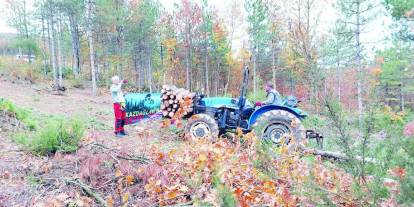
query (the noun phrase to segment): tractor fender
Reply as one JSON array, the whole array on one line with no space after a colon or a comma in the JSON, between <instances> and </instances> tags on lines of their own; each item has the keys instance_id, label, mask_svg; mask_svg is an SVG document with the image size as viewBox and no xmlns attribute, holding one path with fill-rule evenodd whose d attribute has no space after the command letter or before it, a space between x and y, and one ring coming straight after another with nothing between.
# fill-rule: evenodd
<instances>
[{"instance_id":1,"label":"tractor fender","mask_svg":"<svg viewBox=\"0 0 414 207\"><path fill-rule=\"evenodd\" d=\"M269 111L276 110L284 110L289 112L293 114L298 118L301 120L305 118L305 116L299 114L290 108L288 107L276 105L266 105L262 107L261 107L253 112L249 119L248 124L248 128L251 129L251 127L261 115Z\"/></svg>"}]
</instances>

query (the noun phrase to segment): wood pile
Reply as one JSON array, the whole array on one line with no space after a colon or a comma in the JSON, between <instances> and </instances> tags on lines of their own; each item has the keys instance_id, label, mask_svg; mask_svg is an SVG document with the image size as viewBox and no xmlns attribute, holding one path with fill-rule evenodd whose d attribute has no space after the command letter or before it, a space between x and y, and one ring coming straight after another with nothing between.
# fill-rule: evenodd
<instances>
[{"instance_id":1,"label":"wood pile","mask_svg":"<svg viewBox=\"0 0 414 207\"><path fill-rule=\"evenodd\" d=\"M195 97L195 93L193 93L187 90L182 88L178 88L172 85L163 85L161 92L161 98L162 100L161 105L161 109L164 118L171 118L176 119L190 114L193 110L193 98Z\"/></svg>"}]
</instances>

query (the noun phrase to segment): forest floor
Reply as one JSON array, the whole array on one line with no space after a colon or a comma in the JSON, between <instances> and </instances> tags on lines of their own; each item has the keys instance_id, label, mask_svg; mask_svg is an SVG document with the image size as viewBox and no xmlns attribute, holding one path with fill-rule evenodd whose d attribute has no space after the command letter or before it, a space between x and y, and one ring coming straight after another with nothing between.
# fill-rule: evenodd
<instances>
[{"instance_id":1,"label":"forest floor","mask_svg":"<svg viewBox=\"0 0 414 207\"><path fill-rule=\"evenodd\" d=\"M83 166L78 166L92 156L90 151L101 147L101 151L107 149L113 154L117 155L121 154L130 156L146 154L148 143L158 142L161 122L146 122L134 127L125 126L130 135L123 138L116 138L113 133L113 119L111 98L109 94L104 94L97 97L92 96L89 89L70 89L62 95L54 95L49 91L37 85L19 84L4 80L0 80L0 97L11 101L18 106L28 109L33 113L48 116L61 116L70 118L77 117L88 122L85 137L78 151L73 154L59 154L43 157L33 155L18 144L12 141L13 132L0 131L0 186L0 207L6 206L58 206L68 203L69 197L80 206L88 206L93 202L89 197L81 196L76 188L67 189L68 185L58 178L66 177L74 179L84 176L80 174ZM161 134L169 136L169 132ZM153 135L158 132L158 136Z\"/></svg>"}]
</instances>

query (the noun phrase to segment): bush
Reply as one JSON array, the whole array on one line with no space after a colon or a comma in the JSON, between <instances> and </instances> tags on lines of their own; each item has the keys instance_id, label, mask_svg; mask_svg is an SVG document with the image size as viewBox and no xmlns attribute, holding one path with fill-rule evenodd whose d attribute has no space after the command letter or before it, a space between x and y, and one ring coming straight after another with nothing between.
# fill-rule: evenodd
<instances>
[{"instance_id":1,"label":"bush","mask_svg":"<svg viewBox=\"0 0 414 207\"><path fill-rule=\"evenodd\" d=\"M55 120L51 120L46 123L44 127L31 136L27 135L21 135L16 138L16 141L24 145L31 151L36 154L40 155L44 155L57 152L72 152L77 150L78 145L82 138L84 133L84 125L80 121L75 119L69 121L65 121L61 119L57 119Z\"/></svg>"},{"instance_id":2,"label":"bush","mask_svg":"<svg viewBox=\"0 0 414 207\"><path fill-rule=\"evenodd\" d=\"M25 62L23 61L17 60L16 61L14 57L0 57L0 73L6 75L19 79L25 79L25 81L30 80L31 82L35 82L39 80L44 72L45 68L43 66L41 59L37 59L32 63Z\"/></svg>"},{"instance_id":3,"label":"bush","mask_svg":"<svg viewBox=\"0 0 414 207\"><path fill-rule=\"evenodd\" d=\"M74 88L84 89L83 81L82 78L78 77L76 77L71 80L70 81L70 85Z\"/></svg>"},{"instance_id":4,"label":"bush","mask_svg":"<svg viewBox=\"0 0 414 207\"><path fill-rule=\"evenodd\" d=\"M347 171L365 181L360 183L356 182L356 189L363 186L370 190L370 195L374 205L381 205L385 202L397 202L404 205L409 206L414 202L414 195L412 192L414 188L414 183L413 179L414 173L414 141L413 137L405 137L402 132L405 125L408 121L412 120L413 114L408 111L402 112L394 112L390 107L379 104L372 104L367 107L364 121L360 130L354 115L343 111L338 103L333 102L329 104L331 108L331 112L328 116L330 120L329 124L331 127L328 138L338 141L332 143L337 150L352 158L342 164L337 164ZM315 120L310 120L311 125Z\"/></svg>"}]
</instances>

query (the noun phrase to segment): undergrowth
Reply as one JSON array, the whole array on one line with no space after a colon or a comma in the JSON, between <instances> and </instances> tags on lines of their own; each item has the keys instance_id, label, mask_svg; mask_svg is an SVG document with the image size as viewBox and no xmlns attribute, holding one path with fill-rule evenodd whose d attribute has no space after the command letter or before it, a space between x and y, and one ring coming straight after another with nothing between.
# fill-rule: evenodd
<instances>
[{"instance_id":1,"label":"undergrowth","mask_svg":"<svg viewBox=\"0 0 414 207\"><path fill-rule=\"evenodd\" d=\"M5 111L14 114L15 118L26 125L25 126L32 131L36 129L36 125L37 125L36 121L32 119L32 117L31 112L27 110L20 107L18 107L11 102L11 101L1 98L0 99L0 111Z\"/></svg>"},{"instance_id":2,"label":"undergrowth","mask_svg":"<svg viewBox=\"0 0 414 207\"><path fill-rule=\"evenodd\" d=\"M84 127L82 122L75 119L67 121L60 119L52 119L47 121L45 125L40 128L39 130L34 133L30 134L26 133L20 134L15 137L15 141L23 145L28 149L34 153L40 155L44 155L57 152L72 152L77 151L78 145L82 138L84 133Z\"/></svg>"},{"instance_id":3,"label":"undergrowth","mask_svg":"<svg viewBox=\"0 0 414 207\"><path fill-rule=\"evenodd\" d=\"M27 148L27 149L35 154L42 155L58 152L72 152L77 150L79 142L80 142L85 130L84 123L78 119L64 120L63 118L59 118L46 116L36 116L28 110L17 106L10 101L5 99L0 99L0 111L6 111L12 114L25 125L28 130L19 132L14 135L14 140Z\"/></svg>"}]
</instances>

